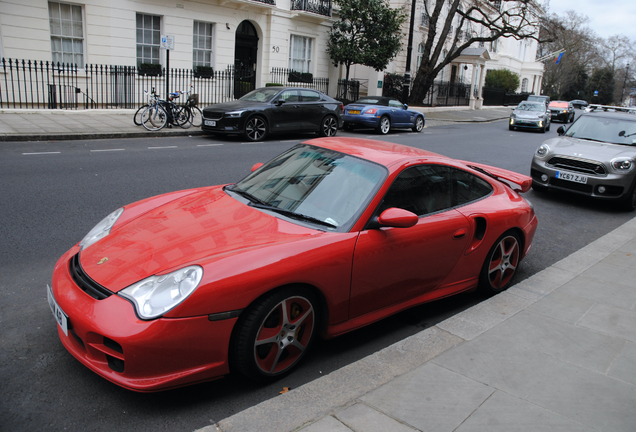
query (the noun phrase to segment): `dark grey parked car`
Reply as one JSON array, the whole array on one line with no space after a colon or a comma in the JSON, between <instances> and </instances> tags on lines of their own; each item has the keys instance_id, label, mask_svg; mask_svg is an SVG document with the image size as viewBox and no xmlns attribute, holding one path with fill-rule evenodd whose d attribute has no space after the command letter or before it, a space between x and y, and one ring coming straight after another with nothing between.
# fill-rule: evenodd
<instances>
[{"instance_id":1,"label":"dark grey parked car","mask_svg":"<svg viewBox=\"0 0 636 432\"><path fill-rule=\"evenodd\" d=\"M562 126L558 128L559 137L547 140L535 151L531 166L532 186L534 190L543 191L551 189L565 191L601 199L618 201L624 208L630 211L636 209L636 115L616 112L593 112L582 114L567 130Z\"/></svg>"},{"instance_id":2,"label":"dark grey parked car","mask_svg":"<svg viewBox=\"0 0 636 432\"><path fill-rule=\"evenodd\" d=\"M243 135L248 141L259 141L265 139L269 133L315 132L322 136L334 136L343 125L344 117L343 112L344 104L316 90L303 88L277 86L260 88L250 92L238 100L209 106L203 109L203 118L202 129L205 133L230 135L235 134Z\"/></svg>"},{"instance_id":3,"label":"dark grey parked car","mask_svg":"<svg viewBox=\"0 0 636 432\"><path fill-rule=\"evenodd\" d=\"M517 128L538 130L544 133L550 130L551 114L546 104L542 102L523 101L514 109L510 116L509 126L509 130L514 130Z\"/></svg>"}]
</instances>

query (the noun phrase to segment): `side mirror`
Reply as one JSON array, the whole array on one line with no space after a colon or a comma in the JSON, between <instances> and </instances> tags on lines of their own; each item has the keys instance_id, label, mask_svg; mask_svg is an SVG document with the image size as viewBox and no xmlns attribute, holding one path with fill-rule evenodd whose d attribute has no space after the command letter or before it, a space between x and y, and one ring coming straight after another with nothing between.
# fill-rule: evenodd
<instances>
[{"instance_id":1,"label":"side mirror","mask_svg":"<svg viewBox=\"0 0 636 432\"><path fill-rule=\"evenodd\" d=\"M565 133L565 128L562 126L560 126L557 130L557 132L559 136L563 136Z\"/></svg>"},{"instance_id":2,"label":"side mirror","mask_svg":"<svg viewBox=\"0 0 636 432\"><path fill-rule=\"evenodd\" d=\"M389 208L381 213L378 217L377 220L380 226L387 227L404 228L408 228L416 225L419 219L417 215L407 210L396 208Z\"/></svg>"},{"instance_id":3,"label":"side mirror","mask_svg":"<svg viewBox=\"0 0 636 432\"><path fill-rule=\"evenodd\" d=\"M280 106L284 104L285 102L285 101L281 99L277 99L275 103L276 106Z\"/></svg>"},{"instance_id":4,"label":"side mirror","mask_svg":"<svg viewBox=\"0 0 636 432\"><path fill-rule=\"evenodd\" d=\"M251 172L254 172L255 171L264 165L263 163L256 163L256 165L255 163L251 169Z\"/></svg>"},{"instance_id":5,"label":"side mirror","mask_svg":"<svg viewBox=\"0 0 636 432\"><path fill-rule=\"evenodd\" d=\"M409 105L405 104L403 106L405 110L408 110L408 106Z\"/></svg>"}]
</instances>

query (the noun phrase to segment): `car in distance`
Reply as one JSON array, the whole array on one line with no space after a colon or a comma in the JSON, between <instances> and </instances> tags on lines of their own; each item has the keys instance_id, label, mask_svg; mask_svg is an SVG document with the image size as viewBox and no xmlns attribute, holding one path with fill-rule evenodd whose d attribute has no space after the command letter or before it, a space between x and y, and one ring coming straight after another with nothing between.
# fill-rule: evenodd
<instances>
[{"instance_id":1,"label":"car in distance","mask_svg":"<svg viewBox=\"0 0 636 432\"><path fill-rule=\"evenodd\" d=\"M549 105L549 109L551 113L551 121L560 121L566 123L573 122L575 117L575 113L573 105L569 102L563 101L552 101Z\"/></svg>"},{"instance_id":2,"label":"car in distance","mask_svg":"<svg viewBox=\"0 0 636 432\"><path fill-rule=\"evenodd\" d=\"M344 129L348 131L352 131L357 128L374 128L378 134L387 134L391 129L398 128L409 128L416 132L421 132L425 125L425 118L423 114L417 111L408 109L408 105L404 104L395 98L376 96L366 96L344 107Z\"/></svg>"},{"instance_id":3,"label":"car in distance","mask_svg":"<svg viewBox=\"0 0 636 432\"><path fill-rule=\"evenodd\" d=\"M208 106L203 109L203 118L202 129L204 133L228 135L241 135L250 141L260 141L266 138L269 134L282 133L314 132L323 137L328 136L335 136L337 132L343 125L343 104L336 100L316 90L303 88L273 86L253 90L237 100Z\"/></svg>"},{"instance_id":4,"label":"car in distance","mask_svg":"<svg viewBox=\"0 0 636 432\"><path fill-rule=\"evenodd\" d=\"M509 123L509 130L514 130L518 128L527 129L538 130L544 133L550 130L551 115L545 103L536 101L524 101L519 103L517 107L513 111L510 116Z\"/></svg>"},{"instance_id":5,"label":"car in distance","mask_svg":"<svg viewBox=\"0 0 636 432\"><path fill-rule=\"evenodd\" d=\"M588 103L587 101L583 100L573 100L569 102L572 103L573 107L577 109L581 109L587 107Z\"/></svg>"},{"instance_id":6,"label":"car in distance","mask_svg":"<svg viewBox=\"0 0 636 432\"><path fill-rule=\"evenodd\" d=\"M583 114L566 130L562 125L558 130L559 137L546 140L536 151L532 159L531 172L533 189L540 191L551 190L558 190L591 197L619 202L623 208L630 211L636 209L636 115L617 112L592 112Z\"/></svg>"},{"instance_id":7,"label":"car in distance","mask_svg":"<svg viewBox=\"0 0 636 432\"><path fill-rule=\"evenodd\" d=\"M120 386L140 392L156 391L219 378L233 371L258 381L275 380L293 369L305 355L315 337L333 338L413 306L478 288L490 296L509 288L521 261L530 250L537 223L533 207L519 194L530 189L532 181L528 176L482 164L456 160L419 149L376 140L334 137L313 139L289 149L265 165L255 164L250 175L237 183L172 192L124 206L109 215L57 261L47 295L56 319L59 337L68 351L89 369Z\"/></svg>"},{"instance_id":8,"label":"car in distance","mask_svg":"<svg viewBox=\"0 0 636 432\"><path fill-rule=\"evenodd\" d=\"M542 102L546 104L547 106L550 102L550 96L546 95L529 95L526 100L528 101L537 102Z\"/></svg>"}]
</instances>

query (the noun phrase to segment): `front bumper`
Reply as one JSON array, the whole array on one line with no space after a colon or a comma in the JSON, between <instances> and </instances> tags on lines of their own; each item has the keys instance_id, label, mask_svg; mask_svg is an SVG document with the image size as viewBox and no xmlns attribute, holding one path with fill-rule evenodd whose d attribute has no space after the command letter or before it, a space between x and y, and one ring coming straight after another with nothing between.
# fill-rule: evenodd
<instances>
[{"instance_id":1,"label":"front bumper","mask_svg":"<svg viewBox=\"0 0 636 432\"><path fill-rule=\"evenodd\" d=\"M244 123L242 118L225 118L217 119L205 118L205 113L201 127L202 131L217 134L239 134L243 132L244 128Z\"/></svg>"},{"instance_id":2,"label":"front bumper","mask_svg":"<svg viewBox=\"0 0 636 432\"><path fill-rule=\"evenodd\" d=\"M58 325L58 334L65 348L78 360L90 369L113 383L128 389L141 392L152 392L219 378L229 373L228 352L231 333L237 318L211 322L207 315L175 319L161 318L149 321L139 320L131 303L117 295L112 295L102 300L97 300L82 291L73 280L69 271L69 260L79 250L76 246L59 259L55 267L52 280L52 291L57 303L68 316L68 337Z\"/></svg>"},{"instance_id":3,"label":"front bumper","mask_svg":"<svg viewBox=\"0 0 636 432\"><path fill-rule=\"evenodd\" d=\"M517 119L516 119L510 118L509 125L514 127L532 129L543 129L546 125L546 121L542 120Z\"/></svg>"},{"instance_id":4,"label":"front bumper","mask_svg":"<svg viewBox=\"0 0 636 432\"><path fill-rule=\"evenodd\" d=\"M544 160L534 157L531 166L531 176L534 184L543 188L565 191L600 199L615 200L621 200L626 198L635 174L633 170L629 173L623 174L608 173L603 175L597 175L554 167L548 164ZM585 176L587 180L586 183L580 183L568 180L557 178L557 173L569 173L579 176Z\"/></svg>"},{"instance_id":5,"label":"front bumper","mask_svg":"<svg viewBox=\"0 0 636 432\"><path fill-rule=\"evenodd\" d=\"M570 113L566 112L552 112L551 115L551 120L554 121L566 122L568 121L570 117Z\"/></svg>"}]
</instances>

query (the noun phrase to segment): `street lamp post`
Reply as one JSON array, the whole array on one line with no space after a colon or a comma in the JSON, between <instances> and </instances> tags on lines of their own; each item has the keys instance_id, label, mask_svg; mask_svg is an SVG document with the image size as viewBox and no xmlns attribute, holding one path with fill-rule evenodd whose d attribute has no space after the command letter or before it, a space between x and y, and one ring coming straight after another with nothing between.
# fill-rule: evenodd
<instances>
[{"instance_id":1,"label":"street lamp post","mask_svg":"<svg viewBox=\"0 0 636 432\"><path fill-rule=\"evenodd\" d=\"M626 83L627 78L629 71L629 64L628 62L626 68L625 72L624 81L622 90L622 94L620 103L622 104L624 101L624 95Z\"/></svg>"},{"instance_id":2,"label":"street lamp post","mask_svg":"<svg viewBox=\"0 0 636 432\"><path fill-rule=\"evenodd\" d=\"M409 33L408 43L407 50L406 67L404 77L402 96L402 102L406 104L407 102L408 104L410 86L411 82L410 69L412 50L413 40L414 24L414 20L416 8L416 0L412 0Z\"/></svg>"}]
</instances>

